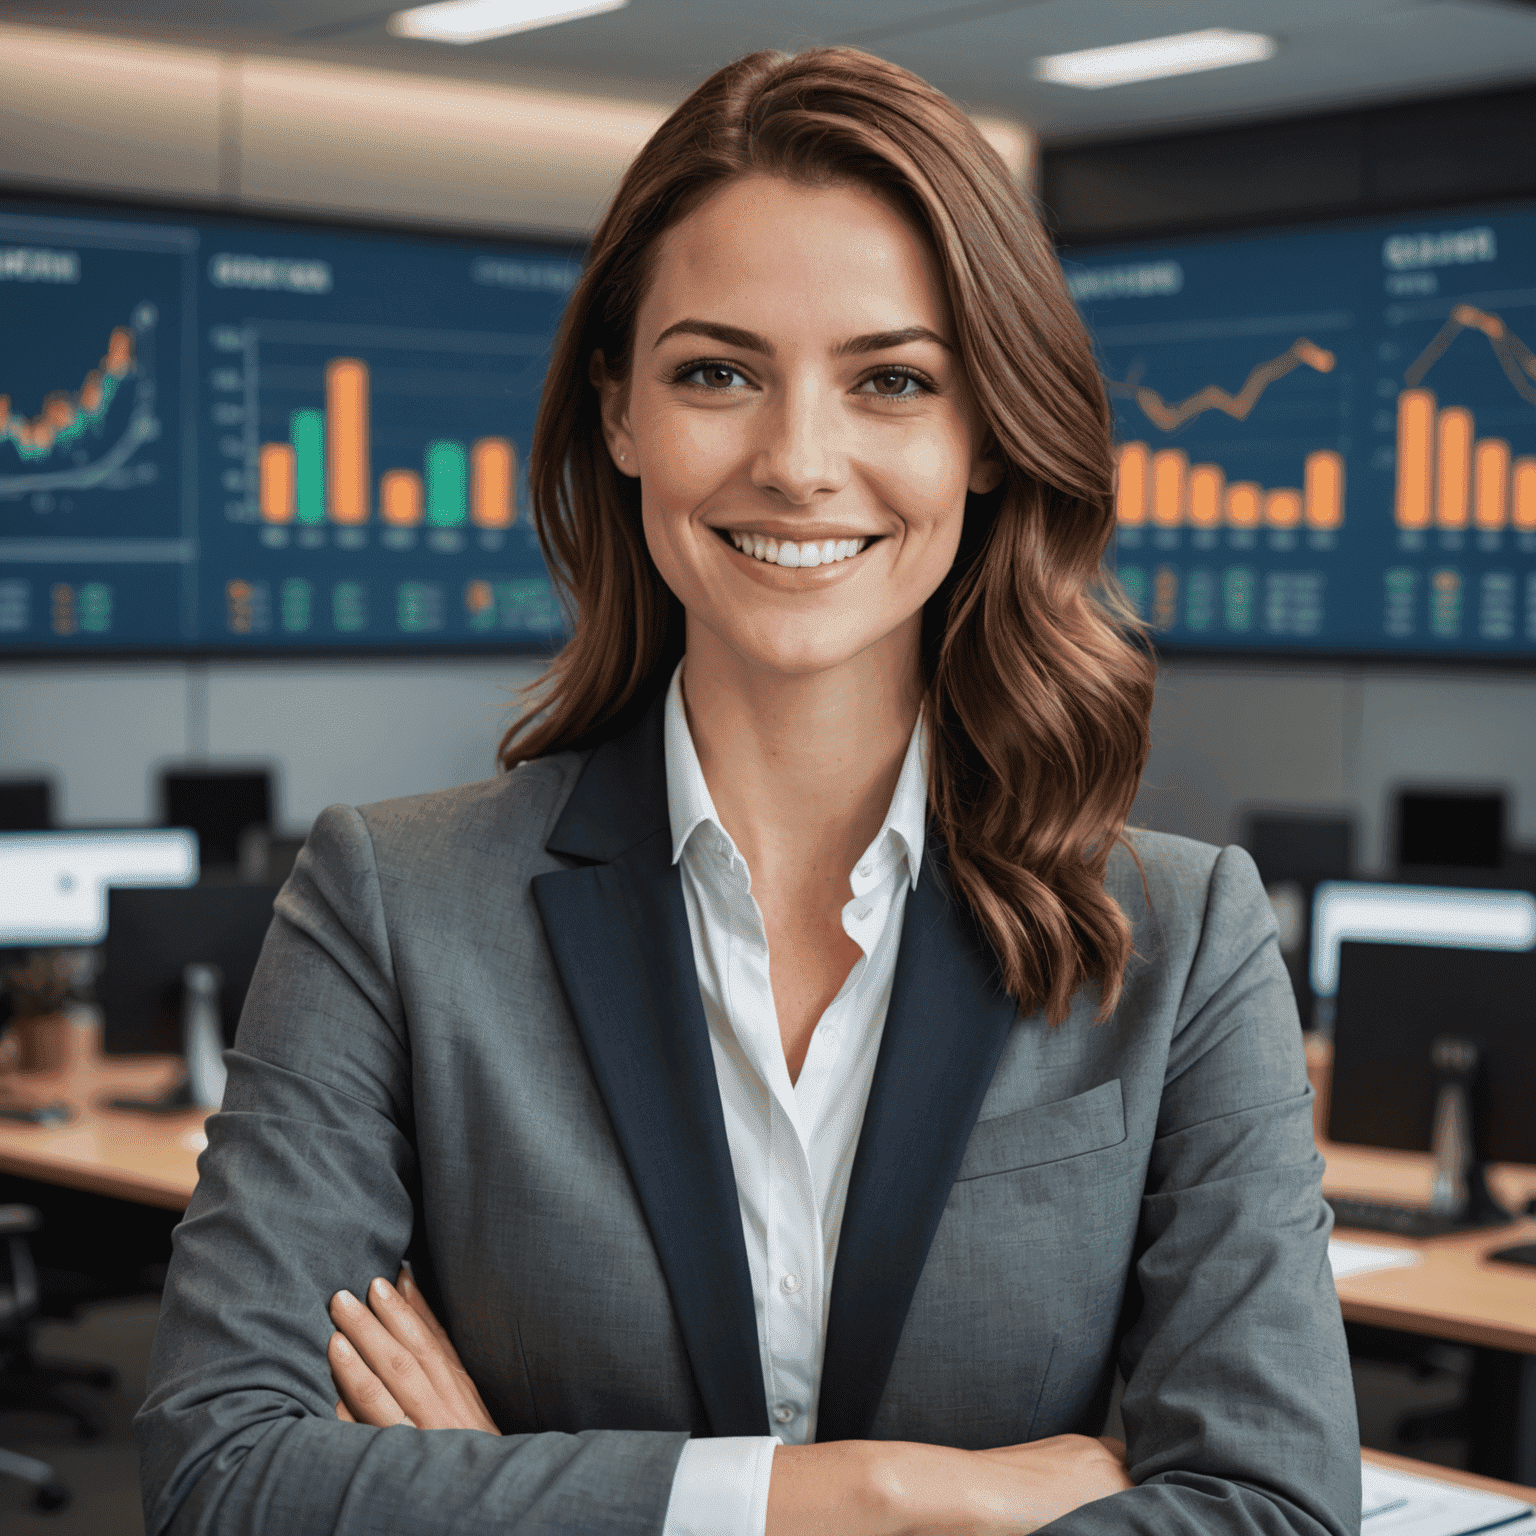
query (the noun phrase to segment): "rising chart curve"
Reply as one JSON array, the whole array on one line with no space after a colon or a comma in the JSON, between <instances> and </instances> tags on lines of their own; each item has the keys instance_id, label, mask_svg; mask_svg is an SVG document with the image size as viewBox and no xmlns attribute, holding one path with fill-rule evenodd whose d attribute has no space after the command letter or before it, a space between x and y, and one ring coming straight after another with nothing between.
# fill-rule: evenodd
<instances>
[{"instance_id":1,"label":"rising chart curve","mask_svg":"<svg viewBox=\"0 0 1536 1536\"><path fill-rule=\"evenodd\" d=\"M1170 404L1151 388L1141 385L1134 376L1123 381L1106 380L1110 394L1132 398L1147 418L1164 432L1172 432L1208 411L1218 410L1237 420L1245 420L1269 386L1302 365L1321 373L1331 372L1336 364L1335 354L1317 346L1306 337L1299 337L1282 354L1258 364L1251 370L1243 386L1235 395L1216 385L1207 385L1183 401Z\"/></svg>"}]
</instances>

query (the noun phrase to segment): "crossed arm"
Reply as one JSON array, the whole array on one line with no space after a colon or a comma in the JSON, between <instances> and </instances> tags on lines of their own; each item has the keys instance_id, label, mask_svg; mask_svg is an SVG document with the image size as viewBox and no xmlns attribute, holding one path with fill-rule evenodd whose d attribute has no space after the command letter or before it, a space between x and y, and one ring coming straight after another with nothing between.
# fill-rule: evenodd
<instances>
[{"instance_id":1,"label":"crossed arm","mask_svg":"<svg viewBox=\"0 0 1536 1536\"><path fill-rule=\"evenodd\" d=\"M1022 1536L1083 1505L1131 1487L1120 1442L1066 1434L1028 1444L975 1452L903 1442L849 1442L777 1448L774 1458L767 1519L767 1536L898 1536L902 1533L970 1532L972 1536ZM345 1290L333 1296L329 1311L336 1330L328 1343L328 1361L339 1395L334 1409L339 1420L382 1428L463 1429L499 1434L472 1380L407 1269L402 1269L394 1286L380 1276L370 1284L366 1306Z\"/></svg>"}]
</instances>

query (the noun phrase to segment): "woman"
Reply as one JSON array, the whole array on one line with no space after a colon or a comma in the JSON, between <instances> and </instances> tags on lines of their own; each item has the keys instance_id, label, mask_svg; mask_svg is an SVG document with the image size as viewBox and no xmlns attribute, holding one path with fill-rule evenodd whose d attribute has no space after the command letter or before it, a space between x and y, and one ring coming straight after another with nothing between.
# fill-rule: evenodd
<instances>
[{"instance_id":1,"label":"woman","mask_svg":"<svg viewBox=\"0 0 1536 1536\"><path fill-rule=\"evenodd\" d=\"M171 1275L141 1431L150 1530L699 1532L1344 1531L1358 1522L1358 1447L1296 1020L1263 894L1244 854L1122 830L1146 752L1151 673L1099 571L1112 526L1110 420L1090 349L1039 224L968 120L922 81L856 51L750 56L713 77L662 127L625 177L563 324L530 459L534 516L580 617L540 701L503 744L508 775L464 790L323 816L279 904ZM1096 1440L1120 1368L1128 1450Z\"/></svg>"}]
</instances>

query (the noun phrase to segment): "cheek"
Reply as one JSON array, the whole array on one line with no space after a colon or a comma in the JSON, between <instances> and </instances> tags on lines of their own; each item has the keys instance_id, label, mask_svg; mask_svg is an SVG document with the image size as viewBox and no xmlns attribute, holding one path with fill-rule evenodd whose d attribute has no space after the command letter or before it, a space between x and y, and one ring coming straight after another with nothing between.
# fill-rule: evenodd
<instances>
[{"instance_id":1,"label":"cheek","mask_svg":"<svg viewBox=\"0 0 1536 1536\"><path fill-rule=\"evenodd\" d=\"M725 412L689 411L661 411L635 423L636 443L644 473L647 500L656 499L659 509L668 515L686 515L710 494L730 471L738 456L739 430Z\"/></svg>"},{"instance_id":2,"label":"cheek","mask_svg":"<svg viewBox=\"0 0 1536 1536\"><path fill-rule=\"evenodd\" d=\"M969 441L962 427L945 422L929 432L906 435L880 458L878 478L883 496L907 526L909 534L957 539L963 515L970 469Z\"/></svg>"}]
</instances>

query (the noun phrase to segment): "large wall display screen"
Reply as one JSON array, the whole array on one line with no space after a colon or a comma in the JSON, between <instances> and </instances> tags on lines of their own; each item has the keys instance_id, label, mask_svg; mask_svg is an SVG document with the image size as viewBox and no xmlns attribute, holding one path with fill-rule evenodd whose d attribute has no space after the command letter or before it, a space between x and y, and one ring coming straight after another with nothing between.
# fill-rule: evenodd
<instances>
[{"instance_id":1,"label":"large wall display screen","mask_svg":"<svg viewBox=\"0 0 1536 1536\"><path fill-rule=\"evenodd\" d=\"M0 652L147 650L365 649L557 643L561 619L519 497L523 465L553 333L579 268L571 252L544 247L363 232L326 226L0 200Z\"/></svg>"},{"instance_id":2,"label":"large wall display screen","mask_svg":"<svg viewBox=\"0 0 1536 1536\"><path fill-rule=\"evenodd\" d=\"M1536 209L1504 207L1067 253L1068 280L1093 333L1116 412L1118 451L1116 560L1120 578L1168 649L1536 659Z\"/></svg>"}]
</instances>

